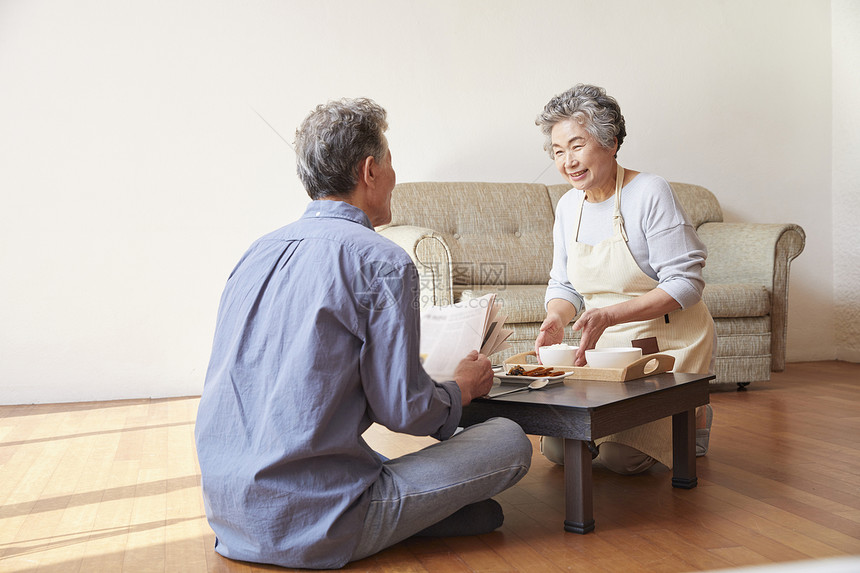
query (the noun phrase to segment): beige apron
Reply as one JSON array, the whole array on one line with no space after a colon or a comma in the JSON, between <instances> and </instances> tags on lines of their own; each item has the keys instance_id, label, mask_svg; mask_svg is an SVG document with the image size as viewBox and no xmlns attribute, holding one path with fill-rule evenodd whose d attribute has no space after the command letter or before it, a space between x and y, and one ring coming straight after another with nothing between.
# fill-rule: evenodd
<instances>
[{"instance_id":1,"label":"beige apron","mask_svg":"<svg viewBox=\"0 0 860 573\"><path fill-rule=\"evenodd\" d=\"M585 309L600 308L626 301L656 289L658 282L643 272L634 259L629 249L620 207L624 169L618 164L612 236L594 246L577 242L582 214L582 201L576 217L576 229L568 249L567 271L569 282L584 297ZM606 329L596 344L597 347L630 347L632 340L656 337L659 351L675 357L674 372L709 373L714 353L715 333L713 319L704 303L700 301L688 309L680 309L655 319L621 324ZM671 418L666 418L602 438L595 442L611 441L626 444L643 452L672 468L672 441Z\"/></svg>"}]
</instances>

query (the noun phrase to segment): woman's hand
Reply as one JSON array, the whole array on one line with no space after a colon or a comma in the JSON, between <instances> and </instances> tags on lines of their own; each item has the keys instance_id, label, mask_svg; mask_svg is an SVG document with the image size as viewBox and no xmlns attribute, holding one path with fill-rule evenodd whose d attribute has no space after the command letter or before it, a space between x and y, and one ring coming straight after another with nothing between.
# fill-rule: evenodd
<instances>
[{"instance_id":1,"label":"woman's hand","mask_svg":"<svg viewBox=\"0 0 860 573\"><path fill-rule=\"evenodd\" d=\"M551 299L547 305L547 315L540 327L540 331L535 343L535 352L540 363L539 351L540 347L553 345L563 342L564 336L564 327L577 315L577 310L575 306L567 300L561 299Z\"/></svg>"},{"instance_id":2,"label":"woman's hand","mask_svg":"<svg viewBox=\"0 0 860 573\"><path fill-rule=\"evenodd\" d=\"M592 308L583 313L573 326L573 330L581 330L582 334L575 362L576 367L586 365L585 356L585 351L594 348L599 338L608 327L629 322L653 319L681 308L680 304L667 293L658 287L649 292L624 302L601 308Z\"/></svg>"},{"instance_id":3,"label":"woman's hand","mask_svg":"<svg viewBox=\"0 0 860 573\"><path fill-rule=\"evenodd\" d=\"M564 328L566 323L562 322L561 318L556 315L548 315L541 324L540 331L535 343L535 352L538 358L538 362L540 362L539 351L540 347L544 346L548 346L561 343L564 338Z\"/></svg>"},{"instance_id":4,"label":"woman's hand","mask_svg":"<svg viewBox=\"0 0 860 573\"><path fill-rule=\"evenodd\" d=\"M585 311L575 323L572 328L575 331L580 329L581 333L580 344L576 355L575 366L586 366L585 351L593 349L605 329L613 325L613 320L606 308L594 308Z\"/></svg>"}]
</instances>

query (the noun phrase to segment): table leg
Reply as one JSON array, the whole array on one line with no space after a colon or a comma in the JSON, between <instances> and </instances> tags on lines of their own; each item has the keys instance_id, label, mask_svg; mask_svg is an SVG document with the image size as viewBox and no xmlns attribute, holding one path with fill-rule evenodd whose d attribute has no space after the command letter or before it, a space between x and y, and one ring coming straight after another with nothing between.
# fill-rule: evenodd
<instances>
[{"instance_id":1,"label":"table leg","mask_svg":"<svg viewBox=\"0 0 860 573\"><path fill-rule=\"evenodd\" d=\"M674 488L691 489L697 487L695 447L695 408L674 415L672 420L673 432L673 473L672 484Z\"/></svg>"},{"instance_id":2,"label":"table leg","mask_svg":"<svg viewBox=\"0 0 860 573\"><path fill-rule=\"evenodd\" d=\"M565 531L583 534L593 531L595 526L593 515L592 480L592 458L585 441L572 439L564 439L564 456L565 496L566 512L564 526Z\"/></svg>"}]
</instances>

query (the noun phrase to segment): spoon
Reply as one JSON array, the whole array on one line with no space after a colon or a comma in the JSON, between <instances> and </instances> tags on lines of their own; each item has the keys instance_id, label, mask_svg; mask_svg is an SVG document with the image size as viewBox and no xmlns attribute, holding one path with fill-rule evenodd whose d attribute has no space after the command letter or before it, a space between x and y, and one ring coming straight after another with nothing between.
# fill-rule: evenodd
<instances>
[{"instance_id":1,"label":"spoon","mask_svg":"<svg viewBox=\"0 0 860 573\"><path fill-rule=\"evenodd\" d=\"M488 396L488 398L494 398L505 395L526 390L530 390L528 391L544 388L549 382L548 378L540 378L531 382L528 386L524 386L511 390L499 393L494 395Z\"/></svg>"}]
</instances>

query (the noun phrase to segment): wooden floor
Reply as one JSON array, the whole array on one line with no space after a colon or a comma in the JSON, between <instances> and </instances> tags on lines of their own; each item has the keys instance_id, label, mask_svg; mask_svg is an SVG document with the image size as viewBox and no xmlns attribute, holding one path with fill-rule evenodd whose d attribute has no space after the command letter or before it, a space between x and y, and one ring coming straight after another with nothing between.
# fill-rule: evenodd
<instances>
[{"instance_id":1,"label":"wooden floor","mask_svg":"<svg viewBox=\"0 0 860 573\"><path fill-rule=\"evenodd\" d=\"M409 540L345 569L357 571L552 571L685 572L860 554L860 364L821 362L791 364L769 382L751 386L747 392L716 392L711 395L715 416L709 456L698 460L699 487L691 491L672 489L666 468L633 477L617 476L596 466L594 474L596 532L583 536L563 532L563 470L535 453L531 471L517 486L497 497L506 511L506 524L497 532L479 537ZM226 560L212 551L214 537L204 518L193 441L196 398L0 407L0 571L115 572L263 571L277 569ZM430 440L392 434L376 426L366 433L369 443L390 458L423 446Z\"/></svg>"}]
</instances>

